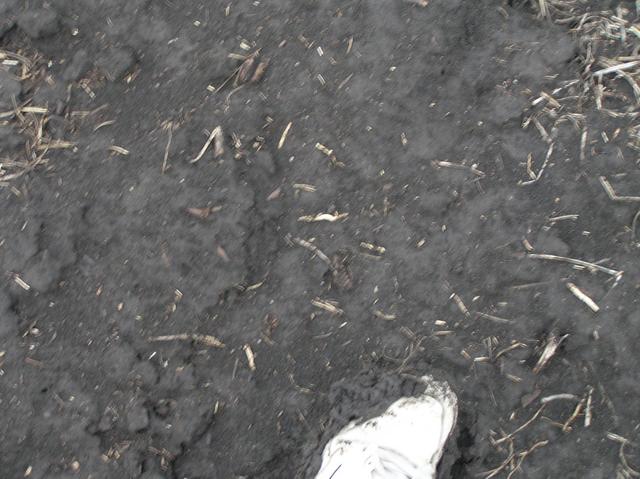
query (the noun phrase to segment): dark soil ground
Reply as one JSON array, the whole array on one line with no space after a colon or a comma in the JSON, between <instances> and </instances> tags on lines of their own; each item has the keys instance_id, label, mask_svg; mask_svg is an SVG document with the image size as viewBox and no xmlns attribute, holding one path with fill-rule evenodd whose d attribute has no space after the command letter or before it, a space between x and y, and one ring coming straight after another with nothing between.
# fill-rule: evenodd
<instances>
[{"instance_id":1,"label":"dark soil ground","mask_svg":"<svg viewBox=\"0 0 640 479\"><path fill-rule=\"evenodd\" d=\"M473 477L506 464L494 477L526 477L612 478L640 460L631 442L620 452L622 437L634 442L638 437L640 335L638 237L630 226L639 204L610 201L597 178L605 173L620 194L637 195L640 190L636 160L617 155L613 123L594 115L593 133L581 162L578 138L567 125L539 182L525 186L528 154L537 173L548 149L534 127L521 128L532 97L578 75L577 46L567 30L540 19L518 2L433 0L425 7L406 1L273 0L237 1L123 0L0 0L0 49L32 58L36 73L21 83L15 62L0 65L0 129L0 163L22 159L31 134L11 119L15 104L49 108L42 134L62 147L46 149L38 167L0 186L0 477L169 479L314 477L323 443L352 418L371 415L399 396L414 392L412 376L430 373L449 381L460 397L460 421L443 460L441 477ZM527 256L530 251L580 259L625 272L622 277ZM191 163L217 126L224 132L214 140L225 152L214 156L213 143L197 163ZM596 314L568 290L570 281L601 307ZM555 341L561 343L547 363L536 369L543 350ZM153 340L165 335L185 335L168 341Z\"/></svg>"}]
</instances>

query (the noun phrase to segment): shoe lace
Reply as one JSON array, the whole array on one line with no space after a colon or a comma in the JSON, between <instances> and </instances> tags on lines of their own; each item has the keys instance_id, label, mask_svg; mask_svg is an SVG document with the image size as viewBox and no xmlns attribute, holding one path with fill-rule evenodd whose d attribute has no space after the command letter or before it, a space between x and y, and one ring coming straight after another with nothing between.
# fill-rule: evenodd
<instances>
[{"instance_id":1,"label":"shoe lace","mask_svg":"<svg viewBox=\"0 0 640 479\"><path fill-rule=\"evenodd\" d=\"M355 447L361 451L362 455L360 461L364 460L364 464L369 472L371 479L421 479L419 468L408 458L400 452L394 449L382 446L371 441L368 441L364 440L350 441L342 447L352 448Z\"/></svg>"}]
</instances>

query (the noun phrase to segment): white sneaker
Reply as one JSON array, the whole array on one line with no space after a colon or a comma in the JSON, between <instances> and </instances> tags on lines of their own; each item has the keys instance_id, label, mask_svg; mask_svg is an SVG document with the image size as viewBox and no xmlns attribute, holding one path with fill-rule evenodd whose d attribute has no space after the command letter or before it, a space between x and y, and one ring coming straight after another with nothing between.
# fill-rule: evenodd
<instances>
[{"instance_id":1,"label":"white sneaker","mask_svg":"<svg viewBox=\"0 0 640 479\"><path fill-rule=\"evenodd\" d=\"M324 447L322 465L315 479L433 479L446 442L457 420L457 398L447 383L435 381L431 376L425 376L420 379L427 386L425 391L420 397L405 397L396 401L381 415L360 424L350 423Z\"/></svg>"}]
</instances>

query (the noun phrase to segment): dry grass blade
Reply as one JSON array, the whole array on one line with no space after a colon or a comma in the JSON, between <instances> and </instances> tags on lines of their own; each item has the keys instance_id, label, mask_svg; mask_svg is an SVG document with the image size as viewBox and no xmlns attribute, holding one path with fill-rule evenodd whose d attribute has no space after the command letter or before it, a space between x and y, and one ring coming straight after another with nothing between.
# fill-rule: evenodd
<instances>
[{"instance_id":1,"label":"dry grass blade","mask_svg":"<svg viewBox=\"0 0 640 479\"><path fill-rule=\"evenodd\" d=\"M317 247L310 242L297 237L295 238L291 238L292 242L310 251L329 266L332 267L332 263L328 256Z\"/></svg>"},{"instance_id":2,"label":"dry grass blade","mask_svg":"<svg viewBox=\"0 0 640 479\"><path fill-rule=\"evenodd\" d=\"M534 374L538 374L548 363L555 354L558 348L561 344L568 336L568 334L558 337L552 334L550 334L546 342L545 346L539 359L533 369Z\"/></svg>"},{"instance_id":3,"label":"dry grass blade","mask_svg":"<svg viewBox=\"0 0 640 479\"><path fill-rule=\"evenodd\" d=\"M599 70L592 74L597 77L601 77L604 75L611 73L618 73L623 71L628 70L640 65L640 61L632 61L615 65Z\"/></svg>"},{"instance_id":4,"label":"dry grass blade","mask_svg":"<svg viewBox=\"0 0 640 479\"><path fill-rule=\"evenodd\" d=\"M13 59L18 61L22 63L27 69L31 69L33 65L32 60L22 55L17 53L4 50L0 50L0 60L3 60L7 58Z\"/></svg>"},{"instance_id":5,"label":"dry grass blade","mask_svg":"<svg viewBox=\"0 0 640 479\"><path fill-rule=\"evenodd\" d=\"M481 178L487 175L483 172L476 169L475 166L469 166L461 164L454 163L447 161L434 161L431 163L435 166L446 168L468 171L477 176Z\"/></svg>"},{"instance_id":6,"label":"dry grass blade","mask_svg":"<svg viewBox=\"0 0 640 479\"><path fill-rule=\"evenodd\" d=\"M519 452L517 455L519 459L516 464L513 468L511 472L508 474L506 479L510 479L518 472L519 472L522 464L528 455L529 456L532 452L538 449L545 446L549 443L549 439L537 442L527 450Z\"/></svg>"},{"instance_id":7,"label":"dry grass blade","mask_svg":"<svg viewBox=\"0 0 640 479\"><path fill-rule=\"evenodd\" d=\"M218 126L210 133L205 143L199 152L197 156L190 161L191 164L198 162L204 155L211 144L217 136L222 134L222 130L220 126Z\"/></svg>"},{"instance_id":8,"label":"dry grass blade","mask_svg":"<svg viewBox=\"0 0 640 479\"><path fill-rule=\"evenodd\" d=\"M285 128L282 134L278 144L277 148L280 149L283 147L286 140L288 134L292 125L292 122L289 122Z\"/></svg>"},{"instance_id":9,"label":"dry grass blade","mask_svg":"<svg viewBox=\"0 0 640 479\"><path fill-rule=\"evenodd\" d=\"M536 420L544 410L545 406L543 404L536 412L532 417L516 429L511 433L497 440L492 441L494 445L498 445L504 442L513 438L517 434L523 430Z\"/></svg>"},{"instance_id":10,"label":"dry grass blade","mask_svg":"<svg viewBox=\"0 0 640 479\"><path fill-rule=\"evenodd\" d=\"M19 158L5 159L0 160L0 186L10 186L10 182L14 181L48 163L47 153L53 150L62 150L74 148L76 144L62 139L54 139L49 136L47 129L49 110L43 106L32 105L33 97L27 96L24 101L19 105L16 98L12 98L13 107L10 111L0 112L0 121L5 125L9 125L20 131L24 140L24 153ZM30 83L42 81L47 74L47 67L37 53L27 55L0 49L0 61L8 73L21 83L29 82L21 88L26 95L33 91Z\"/></svg>"},{"instance_id":11,"label":"dry grass blade","mask_svg":"<svg viewBox=\"0 0 640 479\"><path fill-rule=\"evenodd\" d=\"M559 400L567 400L578 401L579 397L573 394L566 393L562 393L560 394L556 394L544 397L540 399L540 403L543 404L547 404L547 403Z\"/></svg>"},{"instance_id":12,"label":"dry grass blade","mask_svg":"<svg viewBox=\"0 0 640 479\"><path fill-rule=\"evenodd\" d=\"M623 196L617 195L611 184L609 182L604 176L600 176L599 179L600 183L610 199L613 201L624 202L640 202L640 196Z\"/></svg>"},{"instance_id":13,"label":"dry grass blade","mask_svg":"<svg viewBox=\"0 0 640 479\"><path fill-rule=\"evenodd\" d=\"M338 303L334 301L319 299L321 298L316 298L311 300L311 304L316 307L324 310L334 315L340 315L344 314L344 311L338 307Z\"/></svg>"},{"instance_id":14,"label":"dry grass blade","mask_svg":"<svg viewBox=\"0 0 640 479\"><path fill-rule=\"evenodd\" d=\"M584 399L580 400L574 409L574 410L570 416L565 422L562 427L562 432L567 432L571 430L571 425L577 418L581 412L583 408L585 403Z\"/></svg>"},{"instance_id":15,"label":"dry grass blade","mask_svg":"<svg viewBox=\"0 0 640 479\"><path fill-rule=\"evenodd\" d=\"M525 256L532 259L548 260L551 261L564 262L593 270L597 270L618 278L622 276L624 272L612 269L593 263L577 259L571 258L548 254L542 254L530 253Z\"/></svg>"},{"instance_id":16,"label":"dry grass blade","mask_svg":"<svg viewBox=\"0 0 640 479\"><path fill-rule=\"evenodd\" d=\"M108 150L112 151L114 153L124 156L128 156L130 152L126 149L122 147L114 145L108 147Z\"/></svg>"},{"instance_id":17,"label":"dry grass blade","mask_svg":"<svg viewBox=\"0 0 640 479\"><path fill-rule=\"evenodd\" d=\"M548 165L551 157L554 150L554 143L550 143L543 163L535 177L527 181L523 181L519 183L522 186L533 184L539 181Z\"/></svg>"},{"instance_id":18,"label":"dry grass blade","mask_svg":"<svg viewBox=\"0 0 640 479\"><path fill-rule=\"evenodd\" d=\"M192 341L205 346L220 348L224 348L225 347L224 343L214 336L210 335L181 333L181 334L158 336L149 337L147 341L154 342L188 341Z\"/></svg>"},{"instance_id":19,"label":"dry grass blade","mask_svg":"<svg viewBox=\"0 0 640 479\"><path fill-rule=\"evenodd\" d=\"M168 136L167 143L165 147L162 165L161 170L162 175L166 172L168 165L168 159L172 140L173 126L173 122L167 122L165 127L168 132Z\"/></svg>"},{"instance_id":20,"label":"dry grass blade","mask_svg":"<svg viewBox=\"0 0 640 479\"><path fill-rule=\"evenodd\" d=\"M313 185L306 184L302 183L294 183L292 187L296 190L312 193L317 191L317 188Z\"/></svg>"},{"instance_id":21,"label":"dry grass blade","mask_svg":"<svg viewBox=\"0 0 640 479\"><path fill-rule=\"evenodd\" d=\"M337 212L332 214L328 213L321 213L314 215L308 215L299 217L297 221L304 222L324 222L322 221L331 222L335 222L339 220L347 218L349 214L347 213L339 213Z\"/></svg>"}]
</instances>

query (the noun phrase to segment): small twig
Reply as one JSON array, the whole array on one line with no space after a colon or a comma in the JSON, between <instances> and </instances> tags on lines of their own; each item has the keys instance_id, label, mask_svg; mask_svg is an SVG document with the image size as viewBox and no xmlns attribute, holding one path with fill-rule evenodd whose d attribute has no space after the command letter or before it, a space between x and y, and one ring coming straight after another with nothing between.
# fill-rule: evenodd
<instances>
[{"instance_id":1,"label":"small twig","mask_svg":"<svg viewBox=\"0 0 640 479\"><path fill-rule=\"evenodd\" d=\"M510 464L512 463L515 457L515 453L513 451L513 445L511 442L510 447L511 451L507 457L500 465L495 468L490 470L483 473L481 473L485 475L485 479L490 479L496 476Z\"/></svg>"},{"instance_id":2,"label":"small twig","mask_svg":"<svg viewBox=\"0 0 640 479\"><path fill-rule=\"evenodd\" d=\"M571 424L574 422L581 412L583 407L584 407L585 401L583 398L576 406L573 412L569 418L567 419L563 425L562 430L563 432L567 432L571 430Z\"/></svg>"},{"instance_id":3,"label":"small twig","mask_svg":"<svg viewBox=\"0 0 640 479\"><path fill-rule=\"evenodd\" d=\"M511 433L497 440L493 441L493 445L498 445L505 441L513 438L517 434L523 430L536 420L542 412L546 406L542 405L532 417Z\"/></svg>"},{"instance_id":4,"label":"small twig","mask_svg":"<svg viewBox=\"0 0 640 479\"><path fill-rule=\"evenodd\" d=\"M603 188L609 197L612 201L627 202L640 202L640 196L621 196L617 195L611 184L609 182L604 176L600 176L599 180Z\"/></svg>"},{"instance_id":5,"label":"small twig","mask_svg":"<svg viewBox=\"0 0 640 479\"><path fill-rule=\"evenodd\" d=\"M332 267L331 261L328 256L317 247L311 243L307 241L297 237L291 239L292 242L310 251L329 266Z\"/></svg>"},{"instance_id":6,"label":"small twig","mask_svg":"<svg viewBox=\"0 0 640 479\"><path fill-rule=\"evenodd\" d=\"M593 263L577 259L548 254L542 254L530 253L526 255L528 258L555 261L564 262L591 269L600 271L615 277L618 278L622 276L624 272L622 271L612 269Z\"/></svg>"},{"instance_id":7,"label":"small twig","mask_svg":"<svg viewBox=\"0 0 640 479\"><path fill-rule=\"evenodd\" d=\"M554 144L552 141L549 145L545 159L542 165L535 178L527 181L523 181L519 182L519 185L524 186L536 183L538 181L539 181L548 165L550 159L552 155L554 148Z\"/></svg>"},{"instance_id":8,"label":"small twig","mask_svg":"<svg viewBox=\"0 0 640 479\"><path fill-rule=\"evenodd\" d=\"M566 285L571 292L577 298L588 306L592 311L597 312L600 310L599 306L587 295L582 291L572 282L567 282Z\"/></svg>"},{"instance_id":9,"label":"small twig","mask_svg":"<svg viewBox=\"0 0 640 479\"><path fill-rule=\"evenodd\" d=\"M514 474L519 471L522 464L526 457L539 448L546 446L549 442L548 440L544 440L536 443L527 450L518 453L519 459L512 471L508 474L506 479L511 479Z\"/></svg>"}]
</instances>

